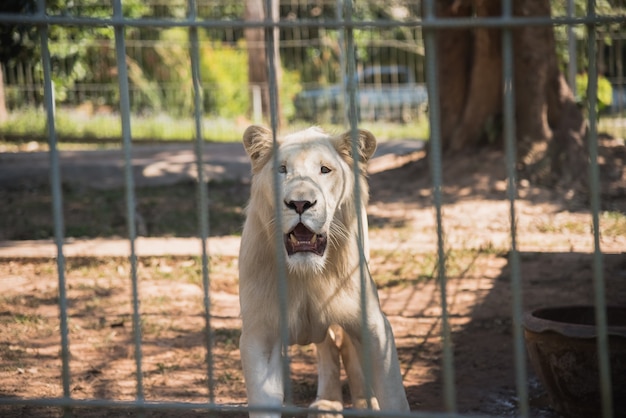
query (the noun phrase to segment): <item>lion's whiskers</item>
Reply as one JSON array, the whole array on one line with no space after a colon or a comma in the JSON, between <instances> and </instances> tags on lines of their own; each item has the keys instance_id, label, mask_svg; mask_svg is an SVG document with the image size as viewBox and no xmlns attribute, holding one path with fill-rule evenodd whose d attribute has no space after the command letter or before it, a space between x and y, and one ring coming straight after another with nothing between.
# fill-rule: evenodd
<instances>
[{"instance_id":1,"label":"lion's whiskers","mask_svg":"<svg viewBox=\"0 0 626 418\"><path fill-rule=\"evenodd\" d=\"M347 227L341 222L335 222L331 224L328 239L334 247L338 247L340 246L349 239L349 232Z\"/></svg>"}]
</instances>

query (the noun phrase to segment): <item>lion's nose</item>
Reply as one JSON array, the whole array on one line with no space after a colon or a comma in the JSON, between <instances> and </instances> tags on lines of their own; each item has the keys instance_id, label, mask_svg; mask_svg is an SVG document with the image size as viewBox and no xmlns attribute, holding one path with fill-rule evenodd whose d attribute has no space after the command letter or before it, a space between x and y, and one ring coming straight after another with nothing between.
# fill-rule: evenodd
<instances>
[{"instance_id":1,"label":"lion's nose","mask_svg":"<svg viewBox=\"0 0 626 418\"><path fill-rule=\"evenodd\" d=\"M313 206L318 202L316 201L312 202L304 200L298 200L296 201L292 200L288 202L286 200L285 202L286 206L293 210L298 214L302 214L308 209Z\"/></svg>"}]
</instances>

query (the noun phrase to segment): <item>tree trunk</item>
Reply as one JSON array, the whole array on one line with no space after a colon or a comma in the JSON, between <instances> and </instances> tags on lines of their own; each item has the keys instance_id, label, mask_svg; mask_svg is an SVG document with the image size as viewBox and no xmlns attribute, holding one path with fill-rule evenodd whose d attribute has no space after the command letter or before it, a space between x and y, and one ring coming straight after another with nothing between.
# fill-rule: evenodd
<instances>
[{"instance_id":1,"label":"tree trunk","mask_svg":"<svg viewBox=\"0 0 626 418\"><path fill-rule=\"evenodd\" d=\"M252 95L252 89L257 86L261 92L261 104L263 117L267 121L271 121L271 112L269 86L268 60L267 56L265 30L262 28L250 28L245 30L245 36L248 52L248 71L249 85ZM245 21L264 21L267 13L264 9L265 0L246 0L245 5ZM279 94L279 88L281 77L281 65L279 51L279 31L276 27L274 30L274 51L277 88L276 112L278 112L278 117L279 127L281 124L281 118ZM273 0L271 13L275 21L278 21L279 13L279 5L278 0Z\"/></svg>"},{"instance_id":2,"label":"tree trunk","mask_svg":"<svg viewBox=\"0 0 626 418\"><path fill-rule=\"evenodd\" d=\"M518 164L522 175L545 185L579 189L586 184L587 152L584 143L586 125L583 115L558 67L553 28L548 26L514 28L513 37L514 75ZM500 30L491 28L450 29L437 31L438 68L441 115L442 147L445 152L454 153L501 139L502 93L502 59ZM500 0L444 0L438 2L437 15L446 17L499 16L501 12ZM514 1L514 15L519 16L550 16L550 2L529 0Z\"/></svg>"}]
</instances>

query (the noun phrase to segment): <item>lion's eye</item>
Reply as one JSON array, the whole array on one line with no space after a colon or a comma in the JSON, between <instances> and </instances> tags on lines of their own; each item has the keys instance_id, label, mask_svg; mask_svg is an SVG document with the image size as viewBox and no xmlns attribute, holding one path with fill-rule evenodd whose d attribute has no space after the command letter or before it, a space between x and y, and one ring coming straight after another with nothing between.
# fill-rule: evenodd
<instances>
[{"instance_id":1,"label":"lion's eye","mask_svg":"<svg viewBox=\"0 0 626 418\"><path fill-rule=\"evenodd\" d=\"M327 174L331 172L332 171L329 167L325 166L321 166L321 173L323 174Z\"/></svg>"},{"instance_id":2,"label":"lion's eye","mask_svg":"<svg viewBox=\"0 0 626 418\"><path fill-rule=\"evenodd\" d=\"M278 172L282 174L286 173L287 171L287 169L285 165L280 165L278 169Z\"/></svg>"}]
</instances>

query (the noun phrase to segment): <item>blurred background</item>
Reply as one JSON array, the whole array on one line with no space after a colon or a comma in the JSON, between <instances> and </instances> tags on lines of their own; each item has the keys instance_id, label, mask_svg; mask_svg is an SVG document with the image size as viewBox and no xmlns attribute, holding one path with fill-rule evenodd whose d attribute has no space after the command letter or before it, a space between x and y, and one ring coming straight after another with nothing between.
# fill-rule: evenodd
<instances>
[{"instance_id":1,"label":"blurred background","mask_svg":"<svg viewBox=\"0 0 626 418\"><path fill-rule=\"evenodd\" d=\"M310 26L284 26L278 31L279 71L279 105L281 122L292 126L317 124L346 127L346 66L344 30L324 27L324 22L344 18L336 0L275 0L281 22L309 21ZM264 55L264 42L236 23L260 18L251 14L251 1L197 0L198 20L219 21L221 25L199 29L205 140L237 140L247 123L268 123L267 83L249 72L256 55ZM375 122L372 128L380 138L426 139L428 135L427 104L424 69L424 47L420 26L391 25L376 27L359 27L354 31L359 117L364 124ZM50 30L50 48L57 109L57 129L61 140L86 142L117 140L121 135L120 119L117 115L119 97L113 27L51 25ZM126 57L129 75L133 140L184 140L194 138L193 94L188 27L138 26L126 28ZM45 141L45 119L43 112L43 76L37 28L31 25L0 25L0 140L11 142ZM624 74L626 23L598 25L599 110L601 115L601 130L622 138L626 125L623 119L626 100ZM577 97L583 104L587 78L583 78L588 58L584 25L571 26L557 25L555 29L560 66L573 86L578 73ZM421 19L422 4L420 0L396 0L384 2L370 0L356 2L352 19L358 22L415 22ZM124 17L141 20L159 19L180 20L187 16L187 0L128 0L123 3ZM99 0L62 1L46 1L47 15L104 18L113 16L112 3ZM552 17L583 16L586 12L586 0L552 0ZM35 1L5 0L0 6L0 13L36 13ZM598 14L609 16L619 14L623 0L598 1Z\"/></svg>"}]
</instances>

